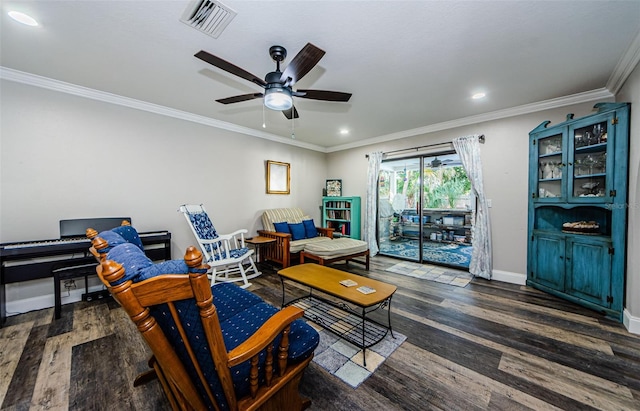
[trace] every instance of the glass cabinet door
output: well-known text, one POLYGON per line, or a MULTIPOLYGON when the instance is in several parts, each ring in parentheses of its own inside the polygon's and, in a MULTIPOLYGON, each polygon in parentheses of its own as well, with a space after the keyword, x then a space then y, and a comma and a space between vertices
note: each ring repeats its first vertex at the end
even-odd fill
POLYGON ((537 197, 539 201, 548 202, 555 202, 559 201, 565 197, 565 184, 563 184, 565 171, 565 154, 563 134, 552 134, 554 135, 540 137, 537 141, 538 171, 537 197))
POLYGON ((569 129, 569 147, 571 154, 569 162, 569 184, 568 191, 572 201, 586 201, 591 202, 596 201, 608 202, 612 201, 611 194, 611 173, 613 165, 607 155, 609 151, 608 142, 612 137, 615 127, 610 127, 612 116, 603 116, 585 125, 577 124, 569 129))

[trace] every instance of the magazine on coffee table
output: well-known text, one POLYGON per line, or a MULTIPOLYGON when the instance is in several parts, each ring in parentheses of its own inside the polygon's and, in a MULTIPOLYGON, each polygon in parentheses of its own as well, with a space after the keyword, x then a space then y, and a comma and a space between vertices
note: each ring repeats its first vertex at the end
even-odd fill
POLYGON ((356 286, 357 284, 358 283, 354 281, 349 279, 345 279, 345 280, 340 281, 340 284, 344 286, 349 287, 356 286))
POLYGON ((368 294, 375 293, 376 291, 376 290, 370 287, 366 286, 360 286, 362 287, 358 287, 357 290, 358 291, 364 294, 368 294))

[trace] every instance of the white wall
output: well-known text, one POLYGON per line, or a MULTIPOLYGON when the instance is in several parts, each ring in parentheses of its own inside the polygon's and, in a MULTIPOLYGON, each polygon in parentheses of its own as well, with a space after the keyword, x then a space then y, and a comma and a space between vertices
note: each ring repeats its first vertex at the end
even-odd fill
POLYGON ((631 102, 631 115, 629 171, 628 228, 628 234, 626 286, 626 303, 625 324, 630 331, 640 334, 640 65, 638 65, 627 80, 617 96, 617 100, 621 102, 631 102))
MULTIPOLYGON (((187 246, 195 243, 182 215, 175 210, 184 203, 204 203, 218 231, 226 232, 245 227, 253 234, 261 228, 260 215, 267 208, 300 206, 319 222, 319 209, 326 171, 325 154, 159 115, 9 81, 2 81, 0 155, 0 243, 59 238, 59 220, 73 218, 131 216, 135 227, 141 231, 168 230, 173 234, 173 258, 180 258, 187 246), (291 195, 265 194, 265 160, 283 161, 291 164, 291 195)), ((53 280, 47 279, 7 286, 8 311, 18 311, 13 302, 45 296, 53 306, 53 280)), ((31 301, 38 309, 40 302, 31 301)))

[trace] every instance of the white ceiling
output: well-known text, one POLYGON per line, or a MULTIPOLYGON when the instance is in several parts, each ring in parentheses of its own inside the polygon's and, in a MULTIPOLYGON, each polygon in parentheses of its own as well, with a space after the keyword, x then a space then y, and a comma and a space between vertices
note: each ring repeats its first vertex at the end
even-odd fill
POLYGON ((615 93, 640 57, 640 0, 619 1, 222 1, 238 14, 217 40, 178 21, 189 1, 22 1, 2 0, 0 64, 4 78, 30 79, 27 73, 107 93, 138 100, 146 107, 168 107, 170 113, 191 113, 194 120, 328 152, 420 133, 475 118, 498 116, 508 109, 533 110, 537 107, 591 100, 615 93), (202 49, 261 77, 276 68, 267 51, 271 45, 283 45, 289 52, 283 68, 308 41, 327 52, 317 66, 296 84, 296 88, 322 89, 354 93, 348 104, 295 99, 300 118, 295 121, 295 141, 291 141, 291 122, 279 112, 265 110, 266 126, 263 130, 263 109, 260 99, 223 106, 214 99, 262 91, 258 86, 216 68, 192 56, 202 49), (41 24, 35 28, 22 25, 7 17, 8 10, 26 11, 41 24), (469 97, 476 91, 485 91, 488 97, 477 101, 469 97), (341 127, 351 130, 347 136, 339 133, 341 127))

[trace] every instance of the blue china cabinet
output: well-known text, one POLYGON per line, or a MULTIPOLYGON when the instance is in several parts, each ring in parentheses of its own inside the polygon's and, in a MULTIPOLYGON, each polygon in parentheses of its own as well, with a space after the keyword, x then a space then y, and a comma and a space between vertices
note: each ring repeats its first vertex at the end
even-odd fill
POLYGON ((570 114, 565 122, 549 127, 549 121, 544 122, 530 132, 529 177, 527 285, 561 297, 601 312, 618 321, 622 321, 626 257, 629 121, 630 103, 597 103, 595 107, 596 113, 577 119, 570 114), (569 228, 565 223, 578 225, 569 228))

